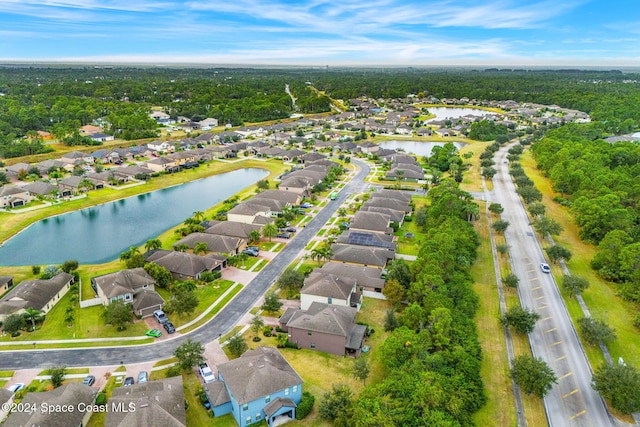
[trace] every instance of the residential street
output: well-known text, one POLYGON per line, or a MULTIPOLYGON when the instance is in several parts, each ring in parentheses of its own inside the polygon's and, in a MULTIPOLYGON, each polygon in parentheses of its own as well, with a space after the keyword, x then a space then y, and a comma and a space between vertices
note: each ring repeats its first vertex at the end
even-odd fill
POLYGON ((370 186, 364 181, 370 170, 369 166, 357 160, 352 160, 360 169, 339 193, 337 200, 331 201, 303 228, 288 243, 274 258, 239 294, 210 321, 204 326, 190 333, 171 339, 151 344, 121 347, 73 349, 2 351, 2 369, 14 369, 40 368, 56 365, 91 367, 92 366, 129 364, 162 359, 172 356, 175 349, 189 338, 206 344, 213 341, 233 328, 242 316, 249 311, 283 271, 305 247, 312 238, 350 195, 364 191, 370 186))
POLYGON ((513 272, 521 279, 518 289, 522 306, 536 311, 541 316, 530 336, 531 345, 534 356, 542 358, 555 372, 558 382, 544 400, 545 407, 550 425, 554 427, 575 426, 611 426, 612 422, 601 398, 591 387, 592 372, 552 274, 542 273, 539 263, 546 262, 542 249, 531 226, 524 207, 515 191, 515 187, 508 173, 507 154, 509 146, 501 148, 494 158, 498 172, 493 179, 494 189, 489 195, 489 202, 500 203, 504 208, 502 218, 510 223, 505 235, 511 256, 513 272))

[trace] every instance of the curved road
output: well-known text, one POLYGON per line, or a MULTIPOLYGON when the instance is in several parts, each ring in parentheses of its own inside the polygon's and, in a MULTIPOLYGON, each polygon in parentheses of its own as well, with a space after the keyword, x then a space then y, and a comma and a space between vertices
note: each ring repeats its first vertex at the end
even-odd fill
POLYGON ((546 261, 542 249, 530 224, 524 207, 515 191, 515 186, 508 173, 507 152, 511 145, 500 149, 494 158, 498 171, 493 180, 494 188, 489 194, 489 201, 499 203, 505 208, 502 218, 510 223, 505 235, 509 248, 513 272, 520 278, 518 290, 522 306, 536 311, 540 316, 534 331, 529 335, 532 351, 535 357, 542 358, 555 372, 558 382, 544 399, 545 408, 550 426, 555 427, 591 426, 600 427, 611 426, 612 422, 599 394, 591 388, 592 371, 552 275, 541 272, 539 264, 546 261))
POLYGON ((102 348, 2 351, 2 360, 0 366, 4 369, 13 369, 40 368, 55 365, 64 365, 68 367, 80 366, 84 367, 117 365, 123 363, 130 364, 167 358, 173 355, 174 350, 189 338, 206 344, 218 338, 233 328, 243 315, 249 311, 260 297, 265 293, 280 274, 295 258, 350 195, 366 190, 369 186, 364 181, 370 170, 369 166, 362 162, 353 160, 360 170, 340 191, 337 199, 330 202, 302 229, 287 244, 257 275, 250 283, 246 286, 215 316, 203 326, 191 332, 169 340, 150 344, 102 348))

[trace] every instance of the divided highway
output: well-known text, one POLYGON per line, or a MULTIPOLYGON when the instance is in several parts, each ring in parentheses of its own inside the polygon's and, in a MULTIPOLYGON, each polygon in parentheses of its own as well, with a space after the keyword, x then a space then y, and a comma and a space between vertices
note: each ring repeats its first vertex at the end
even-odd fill
POLYGON ((591 388, 592 371, 556 284, 552 275, 541 271, 540 263, 545 262, 543 251, 530 224, 524 207, 515 191, 515 187, 508 172, 507 153, 509 146, 500 149, 494 158, 498 172, 493 179, 494 190, 489 193, 489 202, 500 203, 504 208, 502 218, 510 223, 505 235, 511 256, 513 273, 520 279, 518 290, 522 306, 536 311, 541 316, 534 330, 529 336, 534 356, 542 358, 555 372, 558 382, 544 399, 549 424, 553 427, 587 426, 602 427, 614 425, 599 394, 591 388))
POLYGON ((363 162, 352 160, 360 168, 355 176, 340 191, 337 199, 330 202, 303 228, 286 245, 257 275, 251 282, 247 285, 213 318, 201 328, 170 340, 142 345, 97 348, 3 351, 0 363, 1 369, 12 369, 41 368, 57 365, 90 367, 137 363, 168 358, 173 355, 174 350, 189 338, 206 344, 218 338, 232 329, 244 314, 248 312, 277 279, 282 271, 289 265, 349 196, 366 190, 369 185, 364 181, 371 169, 363 162))

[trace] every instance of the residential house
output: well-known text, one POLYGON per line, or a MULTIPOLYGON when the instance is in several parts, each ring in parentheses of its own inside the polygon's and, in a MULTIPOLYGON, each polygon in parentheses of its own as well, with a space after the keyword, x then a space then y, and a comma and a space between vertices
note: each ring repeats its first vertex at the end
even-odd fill
POLYGON ((402 163, 399 163, 392 166, 392 168, 385 173, 385 179, 389 179, 401 181, 402 180, 408 180, 415 181, 419 180, 424 179, 424 170, 418 165, 402 163))
POLYGON ((181 166, 187 163, 197 162, 196 154, 191 151, 181 151, 177 152, 171 153, 166 156, 167 159, 175 161, 177 165, 181 166))
POLYGON ((110 135, 102 133, 97 133, 90 135, 89 138, 94 141, 99 142, 113 141, 115 139, 113 135, 110 135))
POLYGON ((353 231, 373 231, 390 235, 393 234, 393 230, 390 226, 390 218, 386 215, 374 212, 363 211, 361 210, 355 214, 350 223, 349 229, 353 231))
POLYGON ((22 173, 28 173, 31 167, 31 165, 26 163, 18 163, 4 167, 8 178, 13 179, 17 179, 18 175, 23 171, 22 173))
POLYGON ((390 216, 389 217, 391 222, 394 222, 401 226, 404 220, 405 216, 405 212, 388 208, 373 206, 365 206, 363 205, 359 211, 366 212, 374 212, 390 216))
POLYGON ((47 198, 51 198, 57 196, 59 188, 47 182, 41 181, 35 181, 22 186, 23 189, 28 191, 32 196, 38 196, 47 198))
POLYGON ((0 208, 14 208, 23 206, 27 204, 33 200, 33 197, 30 192, 26 189, 13 185, 5 185, 0 188, 0 208))
POLYGON ((411 213, 412 209, 409 203, 389 198, 379 197, 371 198, 363 204, 363 208, 376 207, 380 207, 392 209, 405 212, 407 215, 411 213))
POLYGON ((200 129, 204 131, 207 131, 212 129, 213 128, 218 126, 218 119, 212 118, 207 118, 199 122, 200 129))
POLYGON ((59 300, 67 293, 74 281, 74 276, 67 273, 62 272, 49 279, 44 279, 26 280, 21 282, 13 288, 0 299, 0 320, 2 320, 7 316, 15 313, 19 314, 30 308, 48 313, 59 300))
POLYGON ((187 427, 184 388, 182 376, 173 377, 136 384, 126 387, 118 387, 113 389, 109 402, 110 408, 124 408, 128 410, 115 410, 107 411, 104 427, 139 427, 143 426, 164 427, 187 427), (136 408, 132 411, 128 408, 136 408))
POLYGON ((362 246, 346 244, 332 244, 331 248, 333 255, 331 258, 334 261, 352 264, 358 264, 366 266, 370 266, 385 267, 389 261, 395 259, 395 251, 392 249, 367 246, 362 246))
POLYGON ((291 206, 299 205, 302 199, 300 195, 289 191, 277 190, 265 190, 255 195, 252 200, 258 201, 264 199, 278 200, 283 202, 291 206))
POLYGON ((298 159, 301 163, 313 162, 318 160, 327 159, 327 157, 326 156, 316 152, 310 152, 306 154, 299 156, 298 159))
POLYGON ((145 254, 145 260, 162 266, 172 273, 173 277, 180 280, 188 280, 199 279, 201 274, 206 271, 210 272, 216 270, 220 271, 226 264, 226 257, 217 256, 212 254, 203 256, 175 251, 159 250, 154 250, 145 254))
POLYGON ((170 159, 166 157, 156 157, 146 162, 145 165, 147 168, 155 172, 176 172, 180 170, 180 167, 177 161, 170 159))
POLYGON ((0 276, 0 295, 3 294, 10 289, 13 285, 13 276, 0 276))
POLYGON ((259 200, 255 202, 249 201, 238 204, 227 212, 227 217, 229 221, 240 222, 248 224, 255 224, 258 216, 270 218, 272 215, 270 208, 266 203, 262 204, 259 200))
POLYGON ((255 230, 261 232, 263 226, 259 224, 251 224, 233 221, 210 221, 209 226, 205 231, 205 233, 237 237, 248 240, 252 231, 255 230))
POLYGON ((9 414, 11 410, 12 404, 14 401, 14 393, 7 389, 0 388, 0 424, 4 421, 9 414))
POLYGON ((43 392, 27 392, 20 405, 25 408, 38 408, 34 410, 18 410, 11 413, 2 425, 8 427, 39 426, 60 426, 79 427, 88 425, 89 418, 93 415, 91 410, 81 410, 81 408, 90 408, 94 405, 97 390, 79 382, 69 382, 57 388, 43 392), (44 408, 73 408, 73 410, 40 410, 44 408))
POLYGON ((328 274, 320 269, 316 268, 309 276, 305 278, 303 287, 300 291, 300 299, 301 301, 300 308, 306 311, 313 302, 318 302, 332 305, 338 305, 346 307, 353 307, 359 310, 361 303, 361 294, 357 291, 356 284, 356 280, 350 277, 328 274))
POLYGON ((370 197, 373 198, 381 197, 386 198, 390 198, 408 203, 410 203, 412 199, 411 193, 406 191, 385 189, 381 189, 374 192, 370 193, 370 197))
POLYGON ((237 255, 240 251, 246 247, 247 240, 239 237, 219 235, 215 234, 195 232, 188 235, 179 240, 173 245, 174 249, 185 244, 191 249, 193 249, 197 243, 205 243, 207 246, 207 251, 216 253, 220 255, 237 255))
POLYGON ((260 346, 253 350, 249 350, 240 357, 225 363, 218 365, 218 381, 213 382, 205 385, 205 391, 209 399, 215 417, 231 413, 240 427, 245 427, 251 424, 265 420, 268 426, 273 427, 280 425, 285 422, 295 419, 296 407, 302 399, 302 379, 289 364, 283 356, 274 348, 260 346))
POLYGON ((80 133, 83 135, 90 136, 99 133, 103 132, 103 130, 101 127, 92 125, 85 125, 80 128, 80 133))
POLYGON ((90 153, 85 153, 78 151, 73 151, 65 153, 61 156, 61 161, 66 164, 70 164, 74 165, 86 163, 93 164, 95 159, 90 153))
POLYGON ((396 245, 393 241, 395 237, 391 234, 387 234, 379 232, 356 230, 347 230, 338 236, 335 243, 340 243, 352 245, 366 246, 386 248, 396 250, 396 245))
POLYGON ((59 181, 60 194, 64 196, 69 196, 69 195, 81 192, 85 192, 92 189, 99 189, 104 187, 103 182, 99 181, 94 181, 91 177, 75 176, 66 177, 59 181))
POLYGON ((317 350, 341 356, 347 355, 358 358, 366 335, 366 326, 355 324, 357 308, 313 302, 307 310, 287 309, 279 320, 280 327, 288 333, 289 341, 296 344, 301 348, 317 350))
POLYGON ((155 290, 155 280, 142 268, 135 268, 133 269, 123 270, 92 278, 91 283, 103 305, 107 306, 112 302, 119 300, 131 304, 135 314, 144 318, 152 315, 155 310, 161 309, 164 304, 164 300, 155 290))
POLYGON ((299 195, 303 197, 310 195, 313 187, 316 183, 314 180, 308 177, 298 176, 287 176, 282 179, 278 187, 279 190, 289 191, 299 195))
POLYGON ((61 160, 52 159, 48 159, 35 164, 39 171, 42 176, 49 175, 50 171, 57 171, 63 169, 65 165, 61 160))
POLYGON ((148 148, 154 152, 160 152, 158 151, 167 152, 172 152, 175 150, 175 146, 171 143, 166 141, 162 141, 156 140, 146 144, 148 148))
POLYGON ((326 262, 318 271, 324 274, 330 274, 355 279, 357 290, 361 292, 366 296, 372 293, 381 294, 386 281, 382 278, 383 269, 379 267, 366 267, 357 265, 345 264, 337 262, 326 262))
POLYGON ((165 113, 161 111, 154 111, 149 114, 149 117, 156 121, 159 125, 160 124, 166 125, 175 123, 175 120, 171 119, 169 114, 165 113))

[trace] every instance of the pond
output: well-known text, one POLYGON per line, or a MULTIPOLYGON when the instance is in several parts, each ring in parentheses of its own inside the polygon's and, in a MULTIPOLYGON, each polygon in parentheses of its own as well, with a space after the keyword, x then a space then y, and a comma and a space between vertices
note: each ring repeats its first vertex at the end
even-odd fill
POLYGON ((427 120, 427 123, 435 120, 456 119, 465 116, 469 115, 473 116, 480 117, 491 115, 496 115, 496 113, 480 109, 466 108, 444 107, 432 107, 427 109, 431 115, 432 113, 437 117, 427 120))
POLYGON ((58 264, 71 259, 78 260, 82 264, 103 263, 117 258, 121 252, 132 246, 140 245, 182 222, 196 211, 203 211, 232 196, 244 188, 267 176, 267 170, 254 168, 246 168, 119 200, 38 221, 9 240, 0 249, 0 265, 35 265, 58 264))
MULTIPOLYGON (((402 151, 420 156, 430 156, 434 146, 442 146, 446 143, 442 142, 419 141, 403 140, 389 140, 381 143, 380 147, 387 149, 401 149, 402 151)), ((466 143, 458 142, 452 142, 459 149, 463 147, 466 143)))

